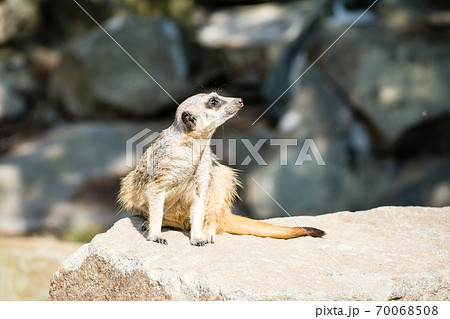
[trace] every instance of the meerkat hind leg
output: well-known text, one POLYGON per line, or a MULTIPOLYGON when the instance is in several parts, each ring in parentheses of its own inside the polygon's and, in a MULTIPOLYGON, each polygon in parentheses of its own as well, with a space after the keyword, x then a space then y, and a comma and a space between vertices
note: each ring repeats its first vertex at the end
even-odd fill
POLYGON ((218 233, 217 228, 213 222, 208 214, 205 214, 204 221, 203 232, 206 239, 207 243, 215 244, 215 237, 217 233, 218 233))
POLYGON ((204 229, 204 233, 206 240, 207 244, 208 243, 214 244, 215 242, 215 236, 217 233, 218 232, 214 229, 209 227, 205 227, 204 229))
POLYGON ((215 243, 215 238, 218 232, 222 230, 222 224, 227 218, 227 216, 231 214, 231 210, 233 199, 236 193, 236 184, 237 180, 234 171, 228 167, 219 164, 213 167, 211 176, 213 177, 208 191, 209 193, 206 211, 204 218, 204 226, 203 230, 207 240, 210 243, 215 243))

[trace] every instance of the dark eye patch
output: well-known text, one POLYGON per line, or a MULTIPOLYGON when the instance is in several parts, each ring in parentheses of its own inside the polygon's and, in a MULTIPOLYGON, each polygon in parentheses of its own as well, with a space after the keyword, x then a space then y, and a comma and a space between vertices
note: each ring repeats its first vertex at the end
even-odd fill
POLYGON ((212 98, 208 101, 208 107, 213 108, 217 108, 221 106, 222 102, 218 99, 214 97, 212 98))

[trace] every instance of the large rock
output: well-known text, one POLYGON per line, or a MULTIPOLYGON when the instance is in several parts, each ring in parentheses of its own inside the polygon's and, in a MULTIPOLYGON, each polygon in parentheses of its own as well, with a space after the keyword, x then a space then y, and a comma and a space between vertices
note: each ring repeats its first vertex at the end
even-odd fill
MULTIPOLYGON (((384 185, 384 188, 378 198, 369 196, 360 196, 360 207, 373 207, 381 205, 379 204, 388 205, 405 206, 409 205, 432 206, 437 207, 450 206, 450 156, 444 157, 423 157, 410 161, 402 163, 397 163, 397 167, 392 171, 393 179, 392 183, 388 185, 384 185), (361 205, 364 201, 366 206, 361 205)), ((366 187, 368 195, 374 190, 366 187)), ((376 186, 375 180, 367 182, 376 186)))
POLYGON ((58 46, 76 37, 81 36, 98 25, 90 18, 93 17, 96 22, 102 23, 108 19, 124 12, 134 12, 130 1, 112 0, 83 0, 71 1, 49 0, 32 0, 39 3, 39 11, 41 19, 39 30, 40 43, 48 43, 58 46))
POLYGON ((35 91, 35 83, 27 67, 24 56, 14 52, 2 51, 0 54, 0 120, 10 120, 15 119, 25 113, 27 106, 27 97, 31 96, 35 91))
MULTIPOLYGON (((288 49, 305 33, 309 33, 309 26, 316 17, 321 5, 313 1, 284 2, 256 4, 244 6, 239 6, 211 11, 198 27, 196 36, 198 43, 212 53, 215 61, 219 60, 224 66, 223 75, 228 90, 240 90, 246 99, 261 99, 265 79, 288 49)), ((208 64, 214 65, 218 62, 212 62, 208 64)))
POLYGON ((24 101, 12 91, 6 88, 0 84, 0 120, 7 119, 11 119, 15 118, 24 113, 26 106, 24 101))
POLYGON ((210 14, 204 24, 198 29, 197 36, 198 41, 204 46, 214 48, 243 48, 251 46, 262 46, 277 43, 287 43, 293 41, 302 31, 311 14, 317 7, 310 1, 305 2, 275 3, 236 7, 229 9, 224 9, 218 10, 210 14))
POLYGON ((137 2, 132 3, 129 1, 125 2, 120 0, 83 0, 71 1, 49 0, 5 0, 0 2, 0 43, 11 41, 35 39, 42 43, 50 44, 59 46, 63 42, 74 37, 82 35, 97 24, 85 13, 87 12, 98 22, 103 22, 107 19, 119 13, 128 12, 136 12, 137 2))
POLYGON ((60 100, 71 114, 80 117, 103 117, 124 115, 134 115, 153 114, 163 111, 167 105, 177 106, 170 96, 177 100, 185 95, 188 85, 188 67, 179 32, 177 26, 169 20, 158 20, 133 16, 112 18, 104 26, 105 30, 113 37, 115 42, 102 30, 97 28, 80 39, 70 44, 63 55, 61 63, 53 80, 53 94, 56 99, 60 100), (121 49, 118 43, 139 63, 143 70, 121 49))
POLYGON ((323 239, 305 238, 286 240, 219 234, 216 244, 200 248, 189 245, 188 233, 174 230, 163 231, 170 244, 163 246, 147 241, 140 229, 144 219, 138 216, 119 220, 108 232, 98 235, 89 243, 70 256, 56 272, 50 285, 49 300, 450 300, 450 281, 448 224, 450 220, 450 208, 383 207, 373 210, 353 213, 343 212, 313 217, 295 217, 269 220, 275 224, 294 226, 301 225, 314 226, 326 230, 327 234, 323 239))
MULTIPOLYGON (((416 27, 414 31, 399 30, 380 23, 374 23, 363 26, 354 26, 318 62, 320 69, 344 92, 354 110, 364 117, 377 136, 376 145, 381 150, 392 150, 398 153, 410 155, 419 153, 423 148, 435 149, 441 152, 449 152, 449 140, 448 127, 450 115, 450 92, 447 85, 450 81, 450 47, 444 38, 434 33, 435 27, 424 24, 416 27)), ((345 27, 334 27, 326 24, 312 50, 314 58, 320 54, 344 31, 345 27)))
POLYGON ((0 44, 9 40, 27 36, 35 30, 39 24, 40 20, 39 11, 39 1, 33 0, 7 0, 0 4, 0 44))
POLYGON ((450 205, 448 178, 450 174, 448 159, 450 136, 448 128, 450 123, 449 91, 446 87, 450 66, 447 56, 450 48, 444 37, 445 25, 416 25, 413 30, 396 27, 372 17, 365 21, 365 26, 355 25, 294 84, 295 80, 337 39, 348 26, 327 18, 306 52, 298 49, 290 63, 280 64, 269 79, 266 91, 269 102, 277 101, 262 118, 263 123, 272 116, 278 120, 278 129, 272 132, 273 138, 296 138, 299 146, 290 146, 287 165, 281 165, 279 147, 267 147, 261 151, 267 164, 251 168, 246 180, 245 197, 252 216, 265 218, 283 215, 283 210, 267 196, 266 190, 291 214, 315 214, 347 209, 358 210, 385 205, 408 205, 437 206, 450 205), (319 166, 310 151, 313 161, 298 165, 294 165, 305 139, 314 139, 326 166, 319 166), (379 150, 392 151, 387 154, 403 155, 393 159, 379 150), (443 30, 441 38, 436 30, 443 30), (291 84, 290 90, 281 94, 291 84))
POLYGON ((119 178, 129 170, 126 160, 126 141, 147 127, 154 131, 158 131, 164 127, 164 123, 147 123, 133 124, 121 122, 94 122, 96 123, 67 124, 50 131, 36 140, 19 144, 12 153, 0 159, 0 233, 19 234, 29 231, 36 231, 44 229, 71 230, 79 228, 106 229, 117 219, 113 213, 119 178), (102 202, 107 204, 106 209, 99 206, 102 202))
MULTIPOLYGON (((450 205, 450 173, 448 156, 437 157, 428 155, 407 160, 387 158, 376 154, 373 150, 373 143, 367 127, 352 114, 350 106, 340 90, 313 66, 302 78, 298 87, 292 88, 292 98, 282 116, 277 129, 272 132, 272 138, 297 141, 297 145, 289 145, 286 163, 282 163, 282 154, 279 146, 269 146, 268 140, 259 152, 268 165, 255 165, 246 169, 246 190, 244 194, 250 215, 259 218, 267 218, 284 215, 283 210, 271 199, 266 195, 268 191, 291 215, 315 215, 338 210, 359 210, 388 205, 409 206, 441 206, 450 205), (318 159, 305 141, 309 139, 313 140, 325 165, 319 165, 318 159), (303 148, 311 158, 303 163, 297 162, 303 148)), ((277 109, 281 105, 275 104, 272 109, 277 109)))
POLYGON ((372 169, 374 160, 370 153, 371 144, 363 126, 355 120, 349 108, 319 71, 313 68, 302 79, 300 87, 293 91, 293 97, 274 134, 273 138, 289 140, 298 144, 287 146, 287 155, 284 160, 279 146, 270 146, 266 141, 266 149, 260 152, 268 165, 256 165, 250 169, 246 182, 246 199, 252 215, 258 218, 266 218, 285 215, 283 211, 265 192, 269 193, 292 215, 304 214, 310 215, 353 208, 354 200, 360 197, 365 190, 362 186, 369 176, 375 177, 370 185, 370 192, 374 196, 376 185, 383 185, 384 181, 378 171, 372 169), (311 158, 307 159, 302 155, 302 149, 311 158), (320 158, 313 152, 316 145, 320 158), (312 141, 314 145, 306 144, 312 141), (300 159, 306 159, 303 163, 300 159))

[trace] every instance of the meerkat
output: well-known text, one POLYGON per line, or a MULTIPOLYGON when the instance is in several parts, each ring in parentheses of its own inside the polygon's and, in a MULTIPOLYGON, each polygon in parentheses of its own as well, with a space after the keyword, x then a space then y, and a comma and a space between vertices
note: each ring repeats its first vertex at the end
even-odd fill
POLYGON ((167 240, 161 237, 161 227, 166 226, 190 231, 190 244, 203 247, 206 243, 214 243, 216 234, 222 232, 233 234, 288 239, 304 236, 321 237, 326 233, 321 230, 309 227, 287 227, 275 225, 232 214, 232 205, 237 195, 237 188, 240 184, 237 178, 236 171, 220 163, 217 157, 211 150, 210 141, 215 130, 226 121, 234 116, 243 106, 243 100, 238 98, 223 97, 214 92, 209 94, 197 94, 187 99, 178 106, 173 124, 160 133, 143 155, 135 169, 122 179, 118 200, 124 210, 136 212, 148 219, 147 240, 167 245, 167 240))

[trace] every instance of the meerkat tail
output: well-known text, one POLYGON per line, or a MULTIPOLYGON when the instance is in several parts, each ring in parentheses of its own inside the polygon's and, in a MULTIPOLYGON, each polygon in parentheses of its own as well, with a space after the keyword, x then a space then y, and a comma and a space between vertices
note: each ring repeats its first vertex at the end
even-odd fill
POLYGON ((237 215, 229 214, 222 226, 222 231, 232 234, 241 235, 252 235, 260 237, 267 237, 279 239, 290 239, 304 236, 321 237, 327 234, 322 230, 310 227, 291 227, 279 226, 260 221, 237 215))

